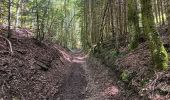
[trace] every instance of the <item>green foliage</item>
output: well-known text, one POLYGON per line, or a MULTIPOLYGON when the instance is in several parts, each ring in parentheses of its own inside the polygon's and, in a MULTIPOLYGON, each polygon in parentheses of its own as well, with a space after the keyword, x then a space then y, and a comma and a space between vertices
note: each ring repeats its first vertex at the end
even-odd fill
POLYGON ((123 70, 120 76, 121 80, 124 81, 128 81, 129 77, 129 75, 128 71, 124 70, 123 70))
POLYGON ((145 86, 149 81, 149 79, 142 79, 140 83, 142 85, 140 86, 145 86))
MULTIPOLYGON (((79 48, 81 46, 80 35, 80 26, 79 21, 80 23, 80 17, 78 14, 79 12, 82 5, 78 6, 77 4, 80 4, 81 0, 12 0, 11 5, 11 26, 19 27, 24 28, 30 28, 37 32, 35 32, 35 37, 37 34, 37 40, 41 41, 45 38, 49 39, 55 42, 55 41, 59 41, 61 44, 71 48, 76 48, 79 44, 79 48)), ((8 8, 7 10, 8 0, 0 0, 0 23, 7 24, 8 8)))
POLYGON ((136 48, 138 46, 139 42, 139 36, 140 32, 139 23, 139 14, 137 6, 137 1, 135 0, 128 0, 128 21, 129 25, 128 23, 129 31, 132 35, 131 35, 130 50, 132 50, 136 48))
POLYGON ((110 53, 113 57, 115 57, 119 55, 119 53, 115 50, 111 50, 110 53))

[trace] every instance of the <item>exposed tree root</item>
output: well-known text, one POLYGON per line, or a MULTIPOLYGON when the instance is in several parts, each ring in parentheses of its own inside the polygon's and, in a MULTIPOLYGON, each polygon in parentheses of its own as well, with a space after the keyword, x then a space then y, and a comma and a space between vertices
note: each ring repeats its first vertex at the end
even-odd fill
POLYGON ((13 51, 11 42, 10 41, 10 40, 5 37, 1 35, 0 34, 0 38, 1 38, 5 39, 8 43, 9 44, 9 48, 11 55, 13 55, 13 51))

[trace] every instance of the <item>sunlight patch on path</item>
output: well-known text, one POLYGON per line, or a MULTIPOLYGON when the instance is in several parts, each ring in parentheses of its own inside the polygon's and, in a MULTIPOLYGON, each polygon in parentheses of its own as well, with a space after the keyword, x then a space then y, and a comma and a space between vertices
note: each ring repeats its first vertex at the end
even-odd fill
POLYGON ((86 77, 88 83, 86 89, 86 99, 84 100, 114 100, 121 99, 121 97, 119 97, 121 93, 121 91, 116 84, 117 81, 114 76, 111 75, 109 71, 109 68, 106 67, 101 64, 101 63, 94 59, 88 58, 87 60, 82 66, 85 71, 86 77))
POLYGON ((62 54, 64 59, 69 62, 73 63, 77 63, 82 64, 86 61, 84 60, 89 56, 87 55, 83 55, 82 53, 82 56, 80 52, 80 54, 73 54, 75 55, 67 54, 66 52, 59 49, 58 49, 61 54, 62 54))
POLYGON ((72 62, 72 56, 66 53, 66 52, 59 49, 58 49, 61 54, 62 54, 64 59, 70 62, 72 62))
POLYGON ((119 93, 119 89, 115 86, 111 86, 107 88, 106 88, 103 94, 104 95, 115 96, 119 93))

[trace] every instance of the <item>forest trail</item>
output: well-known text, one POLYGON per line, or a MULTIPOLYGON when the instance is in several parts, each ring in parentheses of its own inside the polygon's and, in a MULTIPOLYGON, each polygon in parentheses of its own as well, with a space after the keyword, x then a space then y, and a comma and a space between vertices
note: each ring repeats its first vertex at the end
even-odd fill
POLYGON ((81 66, 85 61, 85 59, 82 59, 80 62, 80 59, 78 60, 76 55, 74 55, 71 63, 72 63, 71 66, 70 71, 68 71, 68 73, 65 78, 61 87, 59 90, 59 96, 57 93, 57 96, 58 100, 83 100, 85 97, 85 91, 87 84, 86 78, 85 75, 85 71, 81 66))
MULTIPOLYGON (((89 57, 84 55, 81 53, 74 53, 72 56, 70 69, 65 77, 63 82, 60 88, 59 89, 59 93, 54 96, 58 99, 56 100, 119 100, 128 99, 128 97, 125 97, 123 94, 124 89, 117 85, 118 81, 117 77, 116 77, 115 73, 112 72, 112 70, 103 65, 95 59, 93 58, 89 58, 89 57)), ((132 97, 135 98, 137 97, 132 97)))
POLYGON ((8 53, 8 47, 6 45, 4 40, 0 40, 1 44, 4 45, 2 50, 4 50, 1 54, 0 59, 2 59, 0 66, 0 73, 2 74, 0 77, 1 86, 0 93, 1 100, 8 100, 11 98, 18 98, 15 100, 131 100, 131 98, 138 98, 135 100, 140 100, 138 96, 135 93, 131 92, 127 94, 127 92, 125 88, 121 86, 119 80, 118 80, 115 72, 108 67, 107 67, 95 58, 86 55, 79 51, 75 52, 72 52, 61 46, 47 41, 43 42, 41 46, 37 45, 36 40, 27 38, 19 39, 14 38, 10 39, 13 44, 14 55, 10 56, 8 53))
MULTIPOLYGON (((50 100, 122 100, 122 91, 117 84, 118 81, 113 72, 107 67, 103 65, 98 61, 94 58, 88 56, 79 51, 75 52, 74 53, 66 49, 61 46, 56 44, 52 44, 51 42, 45 42, 39 47, 34 39, 25 38, 17 40, 16 38, 11 39, 14 52, 14 56, 10 56, 7 52, 8 52, 8 47, 1 49, 5 51, 1 53, 0 59, 5 59, 1 61, 0 69, 1 71, 0 81, 4 85, 1 85, 0 96, 2 100, 9 100, 11 98, 18 98, 15 100, 43 100, 41 99, 50 100), (16 78, 11 78, 12 75, 16 78), (4 99, 3 98, 8 98, 4 99)), ((2 45, 6 45, 4 40, 0 40, 2 45)))
POLYGON ((65 81, 63 82, 65 82, 62 87, 60 91, 61 91, 61 94, 58 96, 60 96, 60 100, 82 100, 84 98, 84 94, 85 88, 87 84, 86 77, 85 79, 84 71, 80 66, 80 64, 74 63, 72 66, 71 70, 68 77, 66 77, 65 81))
POLYGON ((10 100, 11 98, 15 98, 15 100, 150 100, 146 98, 140 97, 138 93, 132 90, 127 87, 118 79, 119 74, 115 71, 103 64, 101 60, 98 59, 91 56, 86 55, 79 51, 74 52, 67 49, 57 44, 52 43, 45 40, 41 45, 37 45, 36 40, 29 38, 25 38, 17 40, 16 38, 9 39, 12 43, 14 54, 13 56, 10 55, 8 46, 6 46, 5 40, 1 39, 0 42, 2 46, 0 54, 0 83, 3 85, 0 85, 0 100, 10 100))

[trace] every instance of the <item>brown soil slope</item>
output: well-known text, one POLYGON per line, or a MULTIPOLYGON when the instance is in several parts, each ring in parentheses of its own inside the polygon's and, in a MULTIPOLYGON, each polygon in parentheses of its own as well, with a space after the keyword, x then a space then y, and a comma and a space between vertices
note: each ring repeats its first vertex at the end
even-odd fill
MULTIPOLYGON (((11 98, 15 98, 21 100, 36 100, 53 99, 54 95, 58 93, 59 92, 58 88, 60 87, 64 77, 68 70, 70 62, 64 58, 64 55, 58 51, 62 51, 65 50, 61 47, 55 44, 46 41, 40 45, 37 45, 36 40, 29 38, 25 38, 23 37, 19 39, 14 38, 10 39, 11 43, 12 43, 13 55, 10 54, 9 50, 9 46, 5 39, 1 38, 0 39, 0 98, 6 99, 7 100, 11 100, 11 98)), ((65 56, 69 59, 70 59, 69 56, 65 56)))

